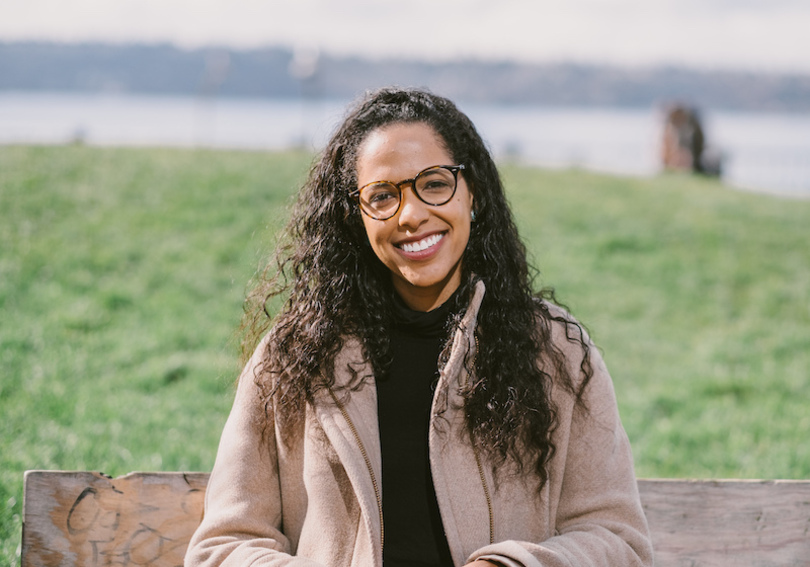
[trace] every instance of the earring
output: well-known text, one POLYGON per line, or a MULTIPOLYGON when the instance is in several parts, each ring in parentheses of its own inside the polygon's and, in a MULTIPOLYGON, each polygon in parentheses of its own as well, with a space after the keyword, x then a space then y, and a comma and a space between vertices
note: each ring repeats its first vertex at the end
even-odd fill
POLYGON ((476 214, 475 210, 471 210, 471 221, 474 222, 476 221, 476 214))

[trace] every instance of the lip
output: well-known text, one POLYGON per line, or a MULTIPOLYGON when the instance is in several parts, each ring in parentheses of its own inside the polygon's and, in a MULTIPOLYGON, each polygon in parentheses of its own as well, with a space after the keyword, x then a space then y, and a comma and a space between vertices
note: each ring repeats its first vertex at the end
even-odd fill
POLYGON ((399 254, 410 260, 422 260, 427 259, 435 255, 439 251, 446 239, 447 231, 435 231, 404 239, 394 243, 394 246, 399 254), (437 235, 441 235, 440 239, 432 245, 422 250, 416 251, 406 251, 401 246, 405 244, 419 242, 437 235))

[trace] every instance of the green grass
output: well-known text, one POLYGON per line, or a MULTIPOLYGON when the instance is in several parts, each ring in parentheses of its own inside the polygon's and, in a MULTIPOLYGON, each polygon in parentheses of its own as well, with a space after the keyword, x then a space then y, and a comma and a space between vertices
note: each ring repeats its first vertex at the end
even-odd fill
MULTIPOLYGON (((237 356, 235 335, 247 282, 272 245, 272 236, 283 223, 290 196, 303 179, 310 160, 308 155, 153 149, 106 149, 79 147, 0 147, 0 540, 0 564, 14 564, 19 542, 24 469, 90 469, 117 475, 136 470, 208 470, 212 465, 220 432, 230 406, 237 356)), ((566 171, 546 171, 509 166, 503 173, 525 240, 542 275, 538 283, 555 286, 559 296, 588 327, 604 353, 615 382, 623 419, 634 447, 638 476, 810 478, 810 287, 810 202, 742 193, 699 178, 672 176, 641 180, 566 171)))
POLYGON ((810 397, 810 200, 797 201, 731 191, 711 180, 669 175, 652 180, 627 179, 576 172, 562 173, 509 169, 504 173, 526 238, 543 273, 542 282, 556 287, 573 312, 590 327, 614 377, 624 423, 634 447, 638 475, 654 477, 713 477, 810 478, 810 413, 807 401, 810 397))
POLYGON ((300 184, 311 157, 303 155, 197 151, 0 147, 0 389, 0 564, 10 564, 19 543, 22 471, 33 468, 102 470, 115 476, 133 470, 205 470, 211 467, 229 403, 237 363, 235 340, 246 283, 270 245, 267 227, 281 224, 290 192, 300 184))

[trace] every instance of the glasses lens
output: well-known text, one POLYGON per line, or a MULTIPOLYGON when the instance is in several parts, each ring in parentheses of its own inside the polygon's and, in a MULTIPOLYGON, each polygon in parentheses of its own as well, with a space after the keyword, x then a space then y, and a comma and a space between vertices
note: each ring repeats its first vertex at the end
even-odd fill
POLYGON ((436 167, 421 172, 417 177, 414 184, 416 192, 423 201, 432 205, 440 205, 449 201, 452 197, 456 188, 456 177, 450 170, 440 167, 436 167))
POLYGON ((376 183, 362 188, 359 196, 361 206, 372 218, 381 219, 389 218, 395 214, 399 206, 400 193, 397 187, 389 183, 376 183))

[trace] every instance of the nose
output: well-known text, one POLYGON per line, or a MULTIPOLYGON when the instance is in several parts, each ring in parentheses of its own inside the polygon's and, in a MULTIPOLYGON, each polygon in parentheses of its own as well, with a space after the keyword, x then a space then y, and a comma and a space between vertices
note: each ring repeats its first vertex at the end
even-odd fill
POLYGON ((415 195, 412 185, 410 185, 406 188, 403 188, 401 195, 402 200, 398 218, 398 225, 409 230, 415 230, 428 219, 429 215, 428 206, 415 195))

